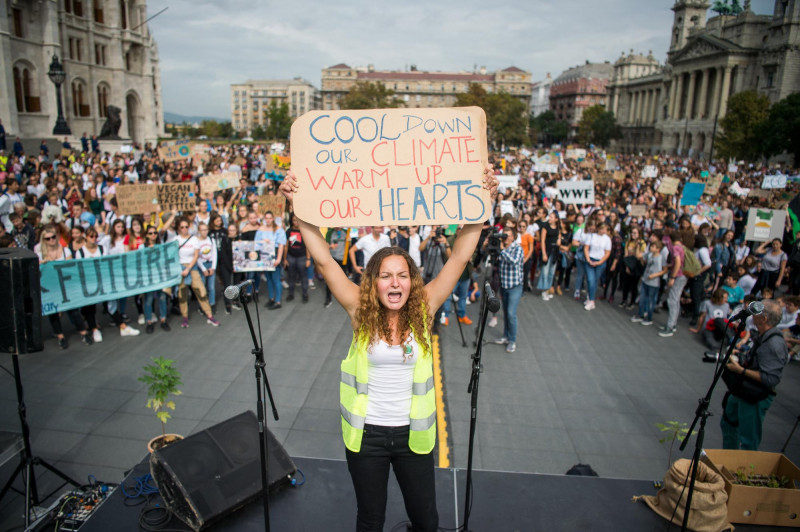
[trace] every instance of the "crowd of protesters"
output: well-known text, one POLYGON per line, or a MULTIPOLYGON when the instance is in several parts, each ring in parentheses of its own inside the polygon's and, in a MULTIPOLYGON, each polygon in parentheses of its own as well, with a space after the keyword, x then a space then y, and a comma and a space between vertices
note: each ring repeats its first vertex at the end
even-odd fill
MULTIPOLYGON (((672 336, 682 315, 693 331, 701 329, 708 344, 720 335, 709 334, 724 302, 726 314, 752 296, 779 299, 785 310, 786 342, 798 353, 797 299, 800 289, 800 233, 793 232, 789 215, 783 237, 769 242, 746 242, 745 228, 750 207, 775 207, 798 194, 796 181, 769 197, 738 195, 733 187, 758 189, 765 174, 776 172, 765 167, 740 164, 735 172, 691 158, 616 154, 616 164, 624 179, 612 179, 605 170, 605 155, 589 152, 590 166, 562 158, 558 174, 538 172, 532 155, 494 154, 491 158, 497 173, 516 177, 494 205, 474 261, 463 274, 452 299, 458 321, 470 325, 465 306, 479 298, 480 278, 490 232, 510 228, 523 253, 523 291, 540 293, 543 304, 557 297, 575 297, 588 312, 613 303, 631 312, 631 322, 652 326, 658 313, 665 315, 659 336, 672 336), (679 177, 682 183, 706 179, 706 172, 728 176, 714 196, 704 196, 697 206, 680 206, 680 191, 667 196, 658 192, 662 177, 679 177), (593 205, 565 204, 558 196, 555 181, 593 179, 596 187, 593 205), (644 165, 657 166, 658 178, 642 178, 644 165), (644 206, 646 215, 631 216, 633 206, 644 206)), ((150 144, 125 153, 102 153, 94 142, 66 155, 51 156, 45 149, 36 155, 0 152, 0 247, 18 246, 34 250, 42 261, 72 260, 134 252, 142 247, 178 241, 182 278, 179 286, 65 312, 85 344, 102 341, 98 310, 125 336, 139 335, 134 320, 148 333, 170 330, 169 315, 179 316, 181 327, 189 327, 193 300, 204 324, 217 327, 220 288, 250 277, 272 311, 294 300, 297 287, 304 304, 319 278, 290 213, 259 212, 258 197, 278 193, 269 147, 254 145, 211 146, 206 159, 196 166, 191 158, 166 164, 150 144), (197 182, 198 196, 196 210, 121 215, 115 191, 128 184, 197 182), (266 272, 234 273, 231 244, 237 240, 267 240, 276 244, 274 269, 266 272), (202 195, 198 178, 223 170, 241 173, 240 187, 202 195)), ((331 253, 355 283, 372 253, 384 246, 397 245, 409 251, 426 279, 434 277, 446 261, 457 230, 452 226, 391 226, 326 229, 331 253)), ((59 314, 47 317, 61 348, 68 346, 59 314)), ((437 315, 437 325, 448 325, 453 308, 449 300, 437 315)), ((226 314, 239 306, 221 298, 226 314)), ((331 293, 326 287, 325 306, 331 305, 331 293)), ((489 326, 497 325, 497 316, 492 316, 489 326)))

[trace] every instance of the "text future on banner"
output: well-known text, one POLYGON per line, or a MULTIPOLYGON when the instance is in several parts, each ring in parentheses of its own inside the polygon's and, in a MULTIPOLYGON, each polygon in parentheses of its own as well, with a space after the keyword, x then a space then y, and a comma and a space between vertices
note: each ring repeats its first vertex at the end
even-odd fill
POLYGON ((190 157, 192 154, 192 148, 189 140, 178 140, 174 141, 161 142, 158 149, 159 157, 166 162, 175 162, 190 157))
POLYGON ((46 315, 86 306, 91 304, 118 299, 162 289, 179 284, 181 277, 181 266, 179 262, 177 242, 148 247, 141 247, 136 251, 115 255, 107 255, 95 258, 48 262, 40 266, 42 314, 46 315))
POLYGON ((558 198, 567 204, 593 204, 595 199, 594 188, 594 182, 589 180, 583 181, 557 181, 558 198))
POLYGON ((485 112, 477 107, 462 108, 392 109, 349 111, 312 111, 297 119, 292 126, 291 163, 300 185, 294 205, 300 219, 322 226, 441 224, 479 222, 489 217, 491 204, 489 194, 483 187, 483 171, 488 161, 485 112))

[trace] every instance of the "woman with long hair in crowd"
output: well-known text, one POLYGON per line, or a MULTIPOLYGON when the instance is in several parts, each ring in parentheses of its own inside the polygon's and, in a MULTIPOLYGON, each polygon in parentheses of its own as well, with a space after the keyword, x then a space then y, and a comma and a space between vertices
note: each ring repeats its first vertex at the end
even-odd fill
POLYGON ((621 281, 622 295, 620 307, 626 307, 632 309, 637 299, 639 282, 643 273, 645 268, 644 255, 647 250, 647 244, 643 237, 641 228, 637 225, 633 225, 630 229, 628 240, 625 247, 621 270, 621 281))
MULTIPOLYGON (((167 296, 163 289, 158 289, 144 294, 144 300, 143 309, 146 326, 145 331, 148 334, 152 334, 157 321, 153 315, 153 307, 154 303, 158 305, 159 311, 160 327, 165 331, 170 331, 170 327, 167 321, 167 296)), ((159 234, 155 226, 150 225, 145 232, 145 239, 142 248, 152 247, 159 244, 159 234)))
MULTIPOLYGON (((124 240, 125 245, 129 251, 136 251, 145 243, 144 223, 142 217, 137 215, 131 219, 130 227, 124 240)), ((143 294, 138 294, 133 298, 137 308, 139 325, 144 325, 146 320, 143 308, 143 294)), ((127 299, 121 306, 123 315, 125 312, 127 299)))
POLYGON ((755 250, 755 254, 761 255, 760 272, 753 293, 757 293, 764 288, 769 288, 773 290, 782 283, 788 257, 782 249, 782 243, 780 239, 776 238, 769 241, 765 241, 755 250))
POLYGON ((576 248, 575 255, 575 265, 576 273, 574 295, 574 299, 580 301, 583 284, 586 273, 586 256, 584 250, 586 242, 590 235, 594 233, 596 229, 596 221, 594 217, 588 217, 582 225, 577 225, 573 232, 572 241, 572 246, 576 248))
POLYGON ((571 249, 573 232, 571 224, 566 220, 562 219, 559 223, 560 231, 560 241, 558 249, 559 253, 559 258, 556 265, 556 271, 554 281, 554 288, 557 295, 563 295, 562 287, 568 290, 574 261, 573 254, 571 249))
POLYGON ((584 238, 583 253, 586 260, 585 265, 585 269, 587 284, 587 299, 584 305, 585 310, 594 310, 596 305, 595 300, 598 284, 607 266, 607 263, 611 254, 612 242, 608 234, 608 226, 604 223, 597 224, 597 233, 587 234, 584 238))
MULTIPOLYGON (((39 263, 44 264, 50 262, 70 260, 73 256, 69 248, 62 246, 58 240, 56 227, 51 224, 47 224, 42 230, 39 243, 36 247, 35 251, 39 258, 39 263)), ((90 334, 78 308, 66 311, 70 320, 78 331, 81 336, 82 341, 88 345, 93 344, 93 338, 90 334)), ((61 349, 66 349, 68 346, 68 342, 63 332, 60 318, 60 314, 57 312, 48 315, 48 319, 55 334, 58 340, 58 344, 61 349)))
MULTIPOLYGON (((608 230, 608 234, 612 243, 611 253, 604 274, 597 283, 603 285, 603 293, 600 299, 607 299, 609 303, 613 303, 619 279, 619 275, 622 268, 622 257, 623 253, 622 238, 618 232, 614 229, 615 225, 606 224, 608 230)), ((613 211, 608 219, 617 220, 616 215, 613 211)), ((620 224, 616 223, 617 228, 620 224)))
POLYGON ((734 267, 736 263, 734 241, 734 232, 731 230, 726 230, 715 240, 711 256, 713 265, 712 264, 713 285, 712 292, 721 287, 723 278, 730 273, 735 272, 734 267))
POLYGON ((548 302, 554 295, 553 282, 553 278, 555 271, 556 263, 559 259, 559 247, 561 243, 558 211, 552 210, 547 216, 546 220, 541 227, 539 237, 540 241, 542 266, 541 267, 537 287, 541 291, 542 299, 548 302))
POLYGON ((286 232, 276 223, 274 215, 270 210, 264 213, 264 222, 260 229, 256 232, 255 240, 268 242, 274 246, 275 259, 273 265, 273 269, 266 272, 268 296, 270 300, 264 305, 271 310, 279 309, 282 307, 281 302, 283 288, 281 283, 282 263, 287 242, 286 237, 286 232))
MULTIPOLYGON (((299 226, 309 250, 334 296, 349 315, 353 332, 350 350, 341 367, 340 402, 343 435, 348 465, 355 490, 357 505, 357 530, 382 530, 385 519, 388 474, 391 465, 402 491, 406 509, 413 530, 432 532, 438 530, 438 513, 436 507, 433 449, 436 441, 436 406, 433 382, 432 326, 435 312, 449 296, 476 247, 482 227, 481 223, 465 225, 456 238, 450 256, 437 276, 425 286, 419 270, 407 252, 397 247, 387 247, 376 252, 365 266, 360 286, 353 285, 331 255, 329 248, 318 227, 301 220, 299 226)), ((280 188, 290 202, 298 188, 297 179, 290 171, 280 188)), ((493 192, 497 185, 497 180, 488 166, 484 176, 484 186, 493 192)))
MULTIPOLYGON (((214 244, 216 249, 217 261, 217 273, 221 282, 223 289, 232 284, 233 269, 232 250, 231 240, 229 237, 229 230, 230 226, 226 228, 223 217, 214 210, 211 215, 209 233, 209 237, 214 244)), ((232 303, 227 298, 223 298, 226 314, 231 314, 232 303)), ((231 224, 232 227, 236 228, 235 224, 231 224)))
POLYGON ((530 292, 532 289, 530 281, 530 274, 532 263, 532 258, 534 251, 534 236, 527 231, 529 222, 524 218, 518 221, 519 234, 523 251, 523 258, 524 262, 523 267, 523 290, 530 292))
POLYGON ((197 238, 189 233, 190 221, 185 217, 179 219, 177 240, 179 247, 178 253, 182 271, 182 276, 178 291, 180 312, 182 317, 181 328, 189 328, 188 312, 189 296, 189 286, 194 293, 203 314, 207 319, 207 323, 216 327, 220 325, 213 315, 198 264, 197 264, 200 252, 197 238))
MULTIPOLYGON (((83 259, 92 258, 98 258, 103 256, 104 250, 98 243, 99 236, 95 227, 90 227, 86 229, 82 239, 84 245, 79 249, 75 258, 83 259)), ((92 332, 94 342, 102 342, 103 338, 96 319, 96 304, 90 304, 81 308, 81 313, 86 322, 88 327, 92 332)))
POLYGON ((198 234, 196 235, 199 254, 197 263, 201 273, 202 279, 208 295, 209 304, 212 310, 212 313, 216 314, 216 290, 217 258, 217 249, 215 244, 209 236, 209 226, 204 222, 199 222, 197 226, 198 234))
MULTIPOLYGON (((109 234, 105 235, 99 244, 103 246, 105 255, 120 255, 129 251, 125 244, 125 240, 127 236, 126 226, 123 218, 116 218, 111 225, 109 234)), ((121 299, 108 301, 108 312, 115 325, 119 328, 121 336, 135 336, 140 334, 140 330, 127 326, 128 317, 125 314, 125 309, 128 298, 119 298, 121 299)))

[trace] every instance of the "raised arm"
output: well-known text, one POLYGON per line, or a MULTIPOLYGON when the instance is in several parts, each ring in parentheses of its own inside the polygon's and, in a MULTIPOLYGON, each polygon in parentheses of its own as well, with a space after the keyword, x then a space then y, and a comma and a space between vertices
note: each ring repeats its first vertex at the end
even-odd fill
MULTIPOLYGON (((351 319, 351 323, 355 323, 355 314, 358 307, 360 292, 359 287, 349 280, 343 270, 331 256, 329 247, 318 227, 303 220, 298 217, 298 226, 300 230, 308 252, 317 266, 332 294, 347 312, 351 319)), ((290 203, 293 201, 293 194, 297 189, 297 178, 290 170, 279 188, 290 203)))

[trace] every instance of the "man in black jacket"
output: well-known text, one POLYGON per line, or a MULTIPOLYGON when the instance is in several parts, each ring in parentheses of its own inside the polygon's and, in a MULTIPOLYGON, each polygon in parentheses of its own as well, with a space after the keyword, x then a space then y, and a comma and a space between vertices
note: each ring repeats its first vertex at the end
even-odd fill
POLYGON ((729 449, 758 450, 761 441, 763 421, 767 411, 775 398, 775 387, 779 384, 783 369, 788 360, 788 352, 781 331, 776 328, 781 319, 782 312, 779 304, 772 300, 763 300, 764 312, 751 318, 758 331, 747 357, 740 361, 732 360, 726 365, 726 370, 732 374, 741 376, 741 385, 732 388, 729 381, 729 391, 723 400, 724 412, 720 423, 723 437, 723 448, 729 449))

